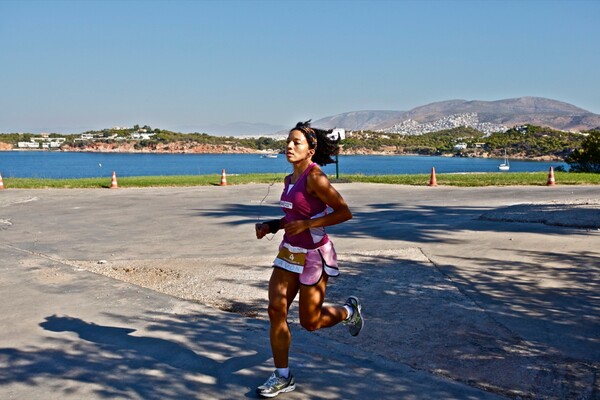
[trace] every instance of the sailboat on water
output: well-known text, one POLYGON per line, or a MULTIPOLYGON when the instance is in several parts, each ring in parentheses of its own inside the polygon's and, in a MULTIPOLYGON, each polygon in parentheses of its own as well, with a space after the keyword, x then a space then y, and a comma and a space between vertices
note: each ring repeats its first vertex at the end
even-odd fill
POLYGON ((498 169, 501 171, 509 171, 510 167, 508 159, 506 154, 506 150, 504 150, 504 162, 500 164, 499 163, 498 169))

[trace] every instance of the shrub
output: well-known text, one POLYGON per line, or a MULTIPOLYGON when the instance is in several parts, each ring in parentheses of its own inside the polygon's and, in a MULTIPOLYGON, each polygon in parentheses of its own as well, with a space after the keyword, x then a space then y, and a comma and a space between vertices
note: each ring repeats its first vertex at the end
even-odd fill
POLYGON ((577 149, 564 159, 570 166, 570 170, 574 172, 593 172, 597 173, 600 172, 600 131, 592 131, 583 141, 580 149, 577 149))

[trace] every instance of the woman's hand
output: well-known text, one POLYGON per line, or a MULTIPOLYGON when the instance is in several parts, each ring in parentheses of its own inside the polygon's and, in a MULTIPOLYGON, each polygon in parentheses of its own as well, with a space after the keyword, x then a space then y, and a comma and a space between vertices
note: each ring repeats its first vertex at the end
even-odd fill
POLYGON ((262 238, 269 233, 269 227, 267 224, 263 223, 256 223, 255 226, 256 235, 257 239, 261 239, 262 238))
POLYGON ((305 230, 310 228, 310 220, 296 220, 294 221, 288 222, 284 227, 286 234, 291 235, 296 235, 304 231, 305 230))

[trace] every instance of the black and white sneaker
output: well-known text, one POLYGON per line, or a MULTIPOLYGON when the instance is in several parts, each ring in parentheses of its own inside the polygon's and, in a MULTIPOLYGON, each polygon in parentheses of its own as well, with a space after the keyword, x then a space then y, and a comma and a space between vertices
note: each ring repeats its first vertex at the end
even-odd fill
POLYGON ((270 398, 274 397, 281 393, 291 392, 291 391, 295 390, 295 381, 293 375, 290 373, 288 378, 285 378, 279 375, 278 371, 276 370, 263 385, 259 386, 256 390, 257 394, 263 397, 270 398))
POLYGON ((345 304, 353 309, 353 313, 351 318, 342 322, 347 325, 348 325, 350 334, 353 336, 357 336, 361 331, 364 325, 364 320, 362 316, 361 309, 361 305, 359 299, 355 296, 350 296, 347 300, 345 304))

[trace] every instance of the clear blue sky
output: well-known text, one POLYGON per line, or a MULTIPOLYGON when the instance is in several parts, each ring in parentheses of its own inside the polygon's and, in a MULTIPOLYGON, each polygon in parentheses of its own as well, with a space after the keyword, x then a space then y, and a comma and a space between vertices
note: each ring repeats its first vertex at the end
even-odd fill
POLYGON ((27 1, 0 0, 0 132, 47 132, 78 133, 86 130, 138 124, 184 132, 210 132, 215 126, 243 122, 288 127, 303 119, 316 119, 345 112, 363 110, 408 110, 428 103, 452 99, 493 100, 526 96, 545 97, 567 102, 595 113, 600 113, 600 1, 492 1, 180 1, 27 1))

